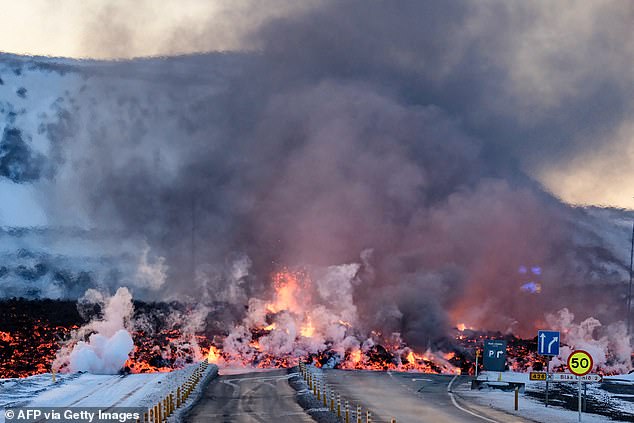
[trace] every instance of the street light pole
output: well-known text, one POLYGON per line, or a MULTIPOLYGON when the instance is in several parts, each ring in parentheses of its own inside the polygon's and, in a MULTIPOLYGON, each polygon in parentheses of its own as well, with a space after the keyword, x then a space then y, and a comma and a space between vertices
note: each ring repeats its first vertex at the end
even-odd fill
POLYGON ((632 309, 632 271, 633 273, 632 265, 634 265, 634 222, 632 222, 632 245, 630 249, 630 283, 629 288, 627 292, 627 334, 631 335, 632 324, 631 323, 632 319, 631 315, 632 309))

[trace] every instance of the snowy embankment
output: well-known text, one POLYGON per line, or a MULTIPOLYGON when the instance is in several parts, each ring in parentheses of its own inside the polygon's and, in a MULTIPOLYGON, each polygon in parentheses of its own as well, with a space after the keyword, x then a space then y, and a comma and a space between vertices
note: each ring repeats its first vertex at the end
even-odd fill
MULTIPOLYGON (((30 407, 140 407, 147 408, 152 406, 186 381, 198 366, 192 365, 183 369, 168 373, 156 373, 121 375, 97 375, 85 373, 66 374, 58 375, 56 383, 52 382, 51 374, 43 374, 21 379, 0 379, 0 408, 29 406, 30 407)), ((217 375, 218 368, 214 365, 210 365, 203 376, 203 381, 207 378, 211 378, 217 375)), ((192 402, 197 397, 195 392, 187 402, 192 402)), ((4 423, 4 413, 0 413, 0 423, 4 423)))
MULTIPOLYGON (((530 381, 528 373, 505 372, 501 373, 501 382, 525 383, 525 390, 519 394, 519 411, 514 411, 514 392, 495 389, 500 379, 500 372, 484 372, 478 376, 478 380, 491 382, 489 387, 479 390, 470 390, 467 385, 462 385, 460 390, 456 393, 462 398, 512 414, 540 422, 574 422, 578 420, 577 401, 577 383, 550 383, 550 406, 546 408, 543 398, 545 391, 545 382, 530 381)), ((583 422, 634 421, 634 404, 633 400, 634 374, 605 376, 602 383, 587 383, 586 390, 588 412, 583 413, 583 422)))

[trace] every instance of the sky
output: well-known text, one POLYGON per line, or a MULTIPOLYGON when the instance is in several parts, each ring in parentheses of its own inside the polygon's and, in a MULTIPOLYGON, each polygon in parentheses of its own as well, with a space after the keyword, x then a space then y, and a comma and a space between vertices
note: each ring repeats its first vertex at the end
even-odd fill
MULTIPOLYGON (((23 2, 0 0, 3 22, 0 28, 0 51, 20 54, 107 59, 126 59, 135 57, 183 54, 211 51, 252 51, 261 48, 256 29, 273 19, 291 17, 330 2, 313 0, 300 2, 277 0, 262 2, 251 0, 230 1, 168 0, 158 2, 150 0, 87 1, 67 0, 32 0, 23 2)), ((621 80, 622 87, 629 89, 634 71, 634 39, 626 24, 634 25, 630 2, 597 1, 580 3, 562 2, 532 2, 531 6, 481 2, 484 7, 475 7, 470 26, 457 30, 477 33, 494 12, 504 9, 509 23, 517 22, 517 38, 513 39, 505 55, 497 54, 492 41, 490 54, 497 60, 508 61, 509 76, 518 106, 525 109, 524 123, 528 131, 540 115, 559 112, 556 108, 574 96, 588 78, 601 84, 601 79, 621 80), (530 26, 523 26, 523 16, 530 16, 530 26)), ((629 108, 611 124, 592 131, 585 131, 582 118, 571 134, 582 141, 573 144, 593 145, 590 149, 569 148, 545 159, 538 150, 522 149, 520 159, 526 171, 558 197, 573 204, 634 208, 634 128, 631 105, 608 104, 604 107, 629 108)), ((410 60, 409 66, 415 66, 418 59, 393 56, 389 60, 410 60)), ((551 143, 567 145, 569 140, 554 139, 551 143)), ((440 29, 435 36, 444 36, 440 29)))

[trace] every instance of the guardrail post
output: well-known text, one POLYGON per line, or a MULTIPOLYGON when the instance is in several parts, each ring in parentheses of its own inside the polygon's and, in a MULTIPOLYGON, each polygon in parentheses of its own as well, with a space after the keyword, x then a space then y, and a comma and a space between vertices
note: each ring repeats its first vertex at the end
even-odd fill
POLYGON ((518 409, 518 405, 519 399, 518 401, 519 393, 519 386, 516 386, 515 391, 515 395, 514 408, 516 412, 518 409))
POLYGON ((327 399, 327 394, 325 382, 324 383, 322 386, 323 393, 322 391, 323 397, 323 403, 326 408, 328 406, 327 399))

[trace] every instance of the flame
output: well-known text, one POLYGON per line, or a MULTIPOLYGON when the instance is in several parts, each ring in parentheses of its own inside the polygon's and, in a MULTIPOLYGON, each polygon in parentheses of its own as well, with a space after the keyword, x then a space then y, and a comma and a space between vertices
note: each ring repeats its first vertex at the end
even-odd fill
POLYGON ((273 279, 273 286, 275 290, 275 293, 273 302, 267 304, 267 310, 272 313, 277 313, 284 310, 295 312, 299 311, 301 309, 298 305, 298 299, 301 289, 301 283, 303 282, 304 276, 301 272, 292 272, 286 269, 274 274, 273 279))
POLYGON ((263 330, 270 331, 274 330, 276 327, 276 323, 271 323, 271 324, 263 328, 263 330))
POLYGON ((307 321, 302 326, 300 330, 300 335, 307 338, 311 338, 314 334, 315 332, 315 328, 312 324, 311 318, 307 318, 307 321))
POLYGON ((220 352, 216 347, 212 345, 209 350, 208 354, 207 355, 208 362, 211 363, 215 364, 220 360, 221 356, 220 352))

